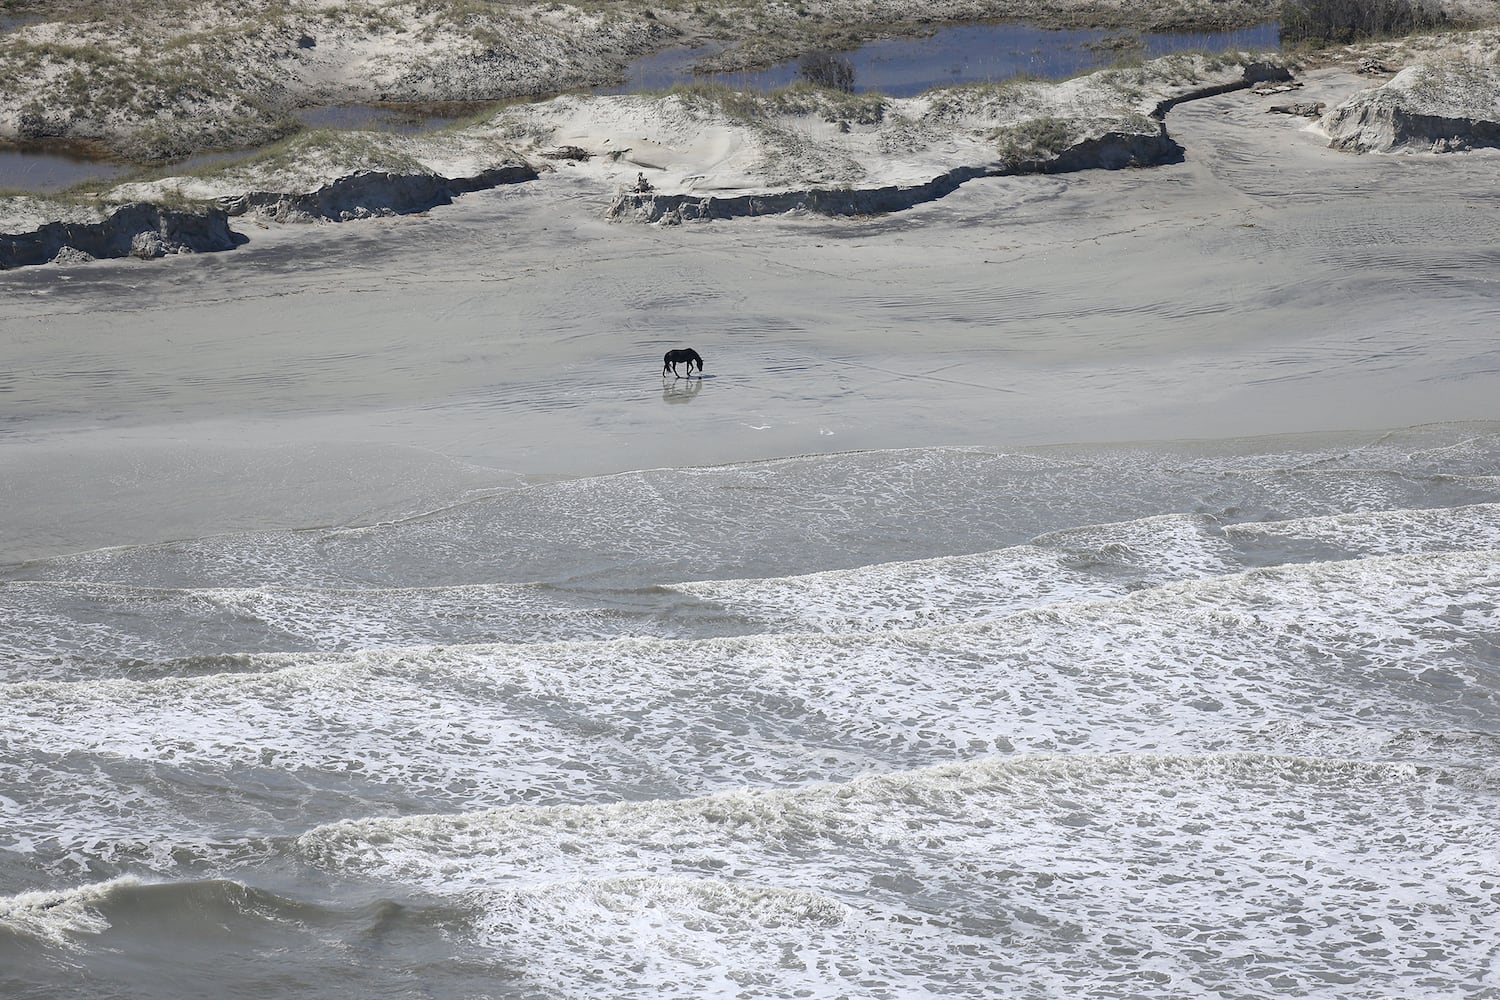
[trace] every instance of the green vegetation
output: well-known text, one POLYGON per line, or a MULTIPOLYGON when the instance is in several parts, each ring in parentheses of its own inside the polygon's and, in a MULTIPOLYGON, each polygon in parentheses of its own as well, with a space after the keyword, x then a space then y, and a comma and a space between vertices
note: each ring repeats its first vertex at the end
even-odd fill
POLYGON ((1063 117, 1052 115, 1039 115, 992 131, 990 137, 997 147, 1001 159, 1013 164, 1049 159, 1062 153, 1091 136, 1109 133, 1155 135, 1159 127, 1150 117, 1136 112, 1119 111, 1101 116, 1063 117))
POLYGON ((1132 93, 1138 100, 1153 88, 1186 86, 1201 83, 1213 74, 1242 66, 1249 56, 1242 52, 1182 51, 1132 65, 1117 65, 1098 72, 1100 80, 1122 91, 1132 93))
POLYGON ((1038 87, 1047 85, 1037 78, 1023 75, 1000 81, 967 83, 940 89, 929 93, 928 119, 937 122, 951 122, 978 115, 1001 117, 1017 115, 1023 108, 1037 105, 1038 87))
POLYGON ((874 91, 856 93, 840 88, 833 88, 800 81, 770 92, 767 96, 772 109, 781 114, 817 114, 828 122, 848 122, 865 125, 875 125, 882 121, 891 100, 887 96, 874 91))
POLYGON ((676 85, 664 91, 657 91, 654 96, 674 96, 690 107, 709 107, 736 121, 754 122, 778 115, 816 114, 829 122, 849 122, 873 126, 883 120, 891 98, 877 92, 856 93, 822 87, 803 81, 765 92, 737 90, 724 84, 698 82, 676 85))
POLYGON ((1002 159, 1011 162, 1040 159, 1056 155, 1069 147, 1075 140, 1077 124, 1070 119, 1051 116, 1039 116, 1016 124, 996 129, 990 136, 997 145, 1002 159))
POLYGON ((259 142, 285 133, 296 125, 262 97, 275 66, 237 66, 220 32, 200 30, 150 39, 121 30, 106 40, 111 28, 96 25, 65 40, 9 35, 0 49, 0 94, 38 94, 22 107, 21 134, 33 137, 103 138, 114 133, 120 123, 128 123, 114 145, 117 153, 143 163, 178 158, 206 149, 259 142))
POLYGON ((668 89, 648 96, 674 96, 690 108, 706 108, 717 111, 733 119, 745 121, 753 121, 764 117, 767 109, 765 96, 752 91, 737 90, 723 83, 695 82, 675 85, 668 89))
MULTIPOLYGON (((258 172, 292 172, 311 163, 335 163, 342 170, 377 170, 395 173, 415 173, 430 172, 429 168, 408 151, 405 137, 385 133, 320 129, 301 132, 249 155, 234 166, 258 172)), ((216 172, 225 168, 219 166, 210 168, 208 172, 216 172)))
MULTIPOLYGON (((526 105, 533 103, 533 99, 529 97, 516 97, 499 101, 474 103, 467 106, 468 110, 433 131, 440 133, 450 134, 464 131, 485 124, 507 108, 526 105)), ((457 105, 449 105, 457 114, 461 106, 457 105)), ((444 105, 436 105, 432 107, 444 107, 444 105)))
POLYGON ((816 86, 847 92, 854 91, 855 71, 852 62, 848 58, 826 50, 814 50, 803 55, 799 62, 798 73, 802 79, 816 86))
POLYGON ((1144 45, 1139 36, 1132 33, 1120 33, 1107 35, 1096 41, 1082 43, 1084 48, 1098 55, 1113 54, 1117 60, 1129 60, 1137 62, 1144 58, 1144 45))
MULTIPOLYGON (((72 186, 66 190, 39 195, 35 192, 0 187, 0 219, 7 214, 3 209, 5 202, 25 204, 29 206, 54 205, 62 205, 70 208, 87 207, 97 207, 100 203, 93 191, 98 185, 90 180, 72 186)), ((52 211, 47 214, 61 216, 65 213, 52 211)))

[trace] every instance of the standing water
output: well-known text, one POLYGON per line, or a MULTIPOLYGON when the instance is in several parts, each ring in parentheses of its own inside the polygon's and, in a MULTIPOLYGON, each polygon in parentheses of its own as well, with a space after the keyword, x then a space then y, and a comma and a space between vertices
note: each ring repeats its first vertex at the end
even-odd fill
MULTIPOLYGON (((1108 66, 1125 56, 1155 57, 1182 51, 1275 50, 1279 45, 1279 24, 1269 23, 1245 29, 1211 32, 1126 33, 1082 29, 1057 30, 1012 23, 951 26, 924 37, 879 40, 841 54, 854 68, 854 88, 859 91, 873 90, 897 97, 911 96, 931 88, 966 83, 995 82, 1023 75, 1053 80, 1108 66)), ((664 52, 639 60, 627 69, 625 85, 604 91, 614 93, 659 89, 694 81, 721 82, 740 89, 773 89, 798 79, 799 60, 792 60, 758 71, 695 74, 691 66, 716 50, 705 47, 664 52)))

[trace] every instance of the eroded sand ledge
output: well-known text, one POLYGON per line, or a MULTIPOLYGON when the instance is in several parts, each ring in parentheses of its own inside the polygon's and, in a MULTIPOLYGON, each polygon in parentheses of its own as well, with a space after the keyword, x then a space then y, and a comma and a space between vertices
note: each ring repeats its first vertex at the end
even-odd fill
POLYGON ((48 221, 29 233, 0 234, 0 269, 58 261, 64 263, 131 256, 149 259, 175 253, 229 250, 248 241, 243 235, 231 231, 227 213, 221 209, 206 209, 188 212, 165 209, 149 203, 130 203, 114 208, 98 221, 48 221))

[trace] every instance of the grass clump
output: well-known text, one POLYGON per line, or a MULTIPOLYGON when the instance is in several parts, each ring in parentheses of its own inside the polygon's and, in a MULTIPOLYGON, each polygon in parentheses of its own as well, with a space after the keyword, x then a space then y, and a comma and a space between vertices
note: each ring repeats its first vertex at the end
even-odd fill
POLYGON ((855 70, 853 64, 848 58, 824 49, 819 49, 804 54, 799 61, 798 73, 803 80, 817 86, 850 93, 854 90, 855 70))
POLYGON ((799 81, 771 92, 767 95, 770 108, 780 114, 816 114, 829 122, 850 122, 865 125, 876 125, 882 121, 889 106, 889 98, 877 92, 856 92, 799 81))
POLYGON ((684 84, 678 84, 663 92, 663 96, 674 96, 689 108, 717 110, 730 118, 746 122, 754 122, 768 118, 768 103, 759 93, 734 89, 725 84, 708 82, 693 82, 684 84))
POLYGON ((1038 87, 1047 85, 1047 81, 1028 75, 1019 75, 1002 80, 966 83, 928 90, 929 105, 925 117, 935 122, 953 122, 977 116, 1000 117, 1014 117, 1021 109, 1036 106, 1038 87))
POLYGON ((788 115, 819 115, 824 121, 876 125, 883 121, 891 99, 877 92, 856 93, 822 87, 801 80, 780 88, 762 92, 735 89, 725 84, 709 82, 678 84, 655 95, 676 97, 688 107, 698 110, 709 109, 746 124, 764 124, 774 117, 788 115))
POLYGON ((337 164, 340 170, 378 170, 393 173, 417 173, 430 172, 428 167, 403 148, 403 137, 375 132, 355 132, 332 129, 316 129, 302 132, 247 157, 238 165, 251 170, 274 172, 294 171, 310 163, 325 162, 337 164))
POLYGON ((1040 159, 1055 156, 1068 148, 1075 141, 1076 131, 1074 123, 1068 119, 1052 116, 1038 116, 1021 122, 996 129, 990 138, 997 144, 1002 159, 1011 162, 1040 159))
POLYGON ((1452 115, 1482 119, 1500 113, 1500 71, 1493 66, 1458 58, 1418 64, 1408 87, 1409 93, 1425 107, 1442 110, 1452 115))

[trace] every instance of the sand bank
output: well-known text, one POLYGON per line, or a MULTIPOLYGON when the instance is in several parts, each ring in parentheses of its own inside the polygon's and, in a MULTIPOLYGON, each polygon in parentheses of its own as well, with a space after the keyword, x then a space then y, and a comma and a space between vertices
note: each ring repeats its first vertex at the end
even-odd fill
MULTIPOLYGON (((1492 248, 1500 241, 1492 149, 1445 155, 1355 156, 1332 150, 1309 120, 1268 111, 1282 96, 1239 91, 1177 107, 1167 117, 1183 162, 1136 170, 975 179, 941 200, 879 218, 832 219, 802 214, 674 227, 614 224, 605 219, 616 190, 582 170, 557 169, 548 182, 474 193, 432 213, 316 227, 245 222, 249 243, 231 253, 22 269, 1 275, 6 302, 0 537, 29 540, 0 559, 178 534, 357 521, 528 478, 761 459, 807 452, 945 444, 1013 448, 1047 443, 1220 437, 1398 426, 1493 417, 1500 374, 1492 248), (708 359, 704 380, 661 380, 661 352, 687 343, 708 359)), ((1336 68, 1306 75, 1297 99, 1338 104, 1370 81, 1336 68)))

